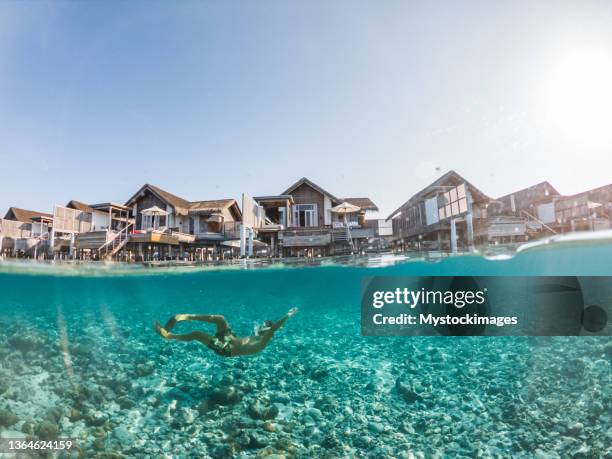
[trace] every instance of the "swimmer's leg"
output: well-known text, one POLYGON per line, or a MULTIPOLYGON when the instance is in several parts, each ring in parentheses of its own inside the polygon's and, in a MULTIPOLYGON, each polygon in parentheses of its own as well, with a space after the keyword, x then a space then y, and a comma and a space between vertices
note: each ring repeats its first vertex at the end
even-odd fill
POLYGON ((164 338, 164 331, 169 333, 178 322, 187 321, 198 321, 216 324, 217 329, 217 333, 223 332, 230 327, 223 315, 206 315, 184 314, 176 314, 170 318, 164 327, 161 327, 157 321, 154 324, 156 331, 164 338))
POLYGON ((214 341, 214 337, 200 331, 194 331, 189 333, 183 334, 176 334, 168 333, 167 331, 160 327, 161 330, 160 335, 166 339, 187 342, 196 340, 207 346, 211 346, 214 341))
POLYGON ((163 328, 158 321, 154 321, 154 328, 158 334, 164 338, 168 339, 167 337, 169 333, 178 322, 186 320, 187 314, 178 314, 171 317, 167 322, 163 328))
POLYGON ((221 333, 228 329, 229 329, 229 324, 223 315, 196 315, 190 314, 192 315, 184 315, 188 318, 183 320, 190 320, 211 323, 215 324, 217 328, 217 333, 221 333))

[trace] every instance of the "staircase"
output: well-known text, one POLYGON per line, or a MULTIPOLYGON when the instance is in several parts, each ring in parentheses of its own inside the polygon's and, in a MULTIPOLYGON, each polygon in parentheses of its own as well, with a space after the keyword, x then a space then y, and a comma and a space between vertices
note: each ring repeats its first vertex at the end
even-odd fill
POLYGON ((106 241, 103 245, 99 246, 98 251, 100 259, 109 260, 116 254, 126 245, 130 238, 130 234, 133 227, 133 223, 130 223, 124 228, 118 232, 113 235, 110 240, 106 241))
POLYGON ((336 245, 348 245, 353 252, 354 246, 349 227, 347 226, 337 228, 333 228, 332 233, 332 242, 336 245))
POLYGON ((525 223, 527 232, 530 233, 542 233, 544 228, 549 231, 553 234, 559 234, 555 230, 525 210, 521 210, 521 214, 522 213, 526 219, 525 223))
POLYGON ((332 238, 334 243, 338 242, 341 243, 348 243, 348 241, 349 235, 346 227, 337 227, 339 228, 334 228, 332 232, 332 238))

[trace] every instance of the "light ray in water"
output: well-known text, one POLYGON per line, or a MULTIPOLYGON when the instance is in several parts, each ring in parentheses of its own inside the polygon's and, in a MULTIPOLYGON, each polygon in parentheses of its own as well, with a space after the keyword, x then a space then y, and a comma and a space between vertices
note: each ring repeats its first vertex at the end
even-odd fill
POLYGON ((69 346, 68 336, 63 313, 61 305, 57 305, 57 318, 58 324, 59 340, 60 346, 62 350, 62 355, 65 369, 70 383, 73 383, 74 376, 72 364, 72 360, 70 355, 69 346))
POLYGON ((104 322, 111 335, 116 339, 120 339, 122 337, 118 327, 114 315, 110 311, 106 304, 101 304, 100 307, 101 314, 104 322))

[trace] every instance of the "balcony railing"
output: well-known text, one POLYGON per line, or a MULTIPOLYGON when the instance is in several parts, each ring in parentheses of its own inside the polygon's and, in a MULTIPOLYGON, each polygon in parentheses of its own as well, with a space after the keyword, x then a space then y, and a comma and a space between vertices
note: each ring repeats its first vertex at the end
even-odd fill
POLYGON ((222 225, 219 232, 207 231, 198 231, 194 233, 196 239, 211 240, 223 240, 240 239, 240 222, 227 222, 222 225))
POLYGON ((351 228, 350 231, 351 236, 353 239, 364 238, 368 238, 375 237, 376 233, 374 228, 351 228))
POLYGON ((6 237, 17 238, 28 238, 32 237, 31 224, 18 221, 7 220, 5 219, 0 219, 0 236, 6 237))

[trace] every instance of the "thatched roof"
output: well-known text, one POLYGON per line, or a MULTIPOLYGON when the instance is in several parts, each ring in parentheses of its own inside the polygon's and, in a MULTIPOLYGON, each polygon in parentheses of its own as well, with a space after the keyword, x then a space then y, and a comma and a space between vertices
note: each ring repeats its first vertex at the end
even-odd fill
POLYGON ((21 222, 30 223, 39 217, 53 218, 52 214, 23 209, 14 207, 10 207, 6 214, 4 218, 8 220, 21 221, 21 222))
MULTIPOLYGON (((150 184, 145 184, 139 191, 135 196, 137 196, 142 191, 147 188, 159 197, 163 201, 175 208, 176 213, 187 215, 189 207, 191 203, 188 201, 158 187, 150 184)), ((130 205, 127 202, 126 205, 130 205)))
POLYGON ((241 212, 238 204, 235 199, 223 199, 219 200, 213 200, 193 202, 189 208, 189 213, 219 213, 226 209, 234 212, 236 218, 239 219, 241 218, 241 212))
POLYGON ((76 200, 72 200, 66 204, 66 207, 69 208, 77 210, 83 212, 91 213, 93 210, 90 206, 82 202, 76 200))
POLYGON ((176 213, 180 215, 187 215, 191 212, 201 212, 205 211, 216 212, 220 212, 226 209, 231 209, 235 214, 237 219, 241 219, 241 212, 238 204, 235 199, 207 200, 201 201, 188 201, 151 184, 145 184, 126 202, 126 206, 130 206, 145 190, 149 190, 160 199, 174 208, 176 213))
POLYGON ((360 207, 363 210, 369 210, 378 211, 379 209, 378 208, 373 201, 369 198, 344 198, 343 202, 344 201, 356 206, 360 207))

